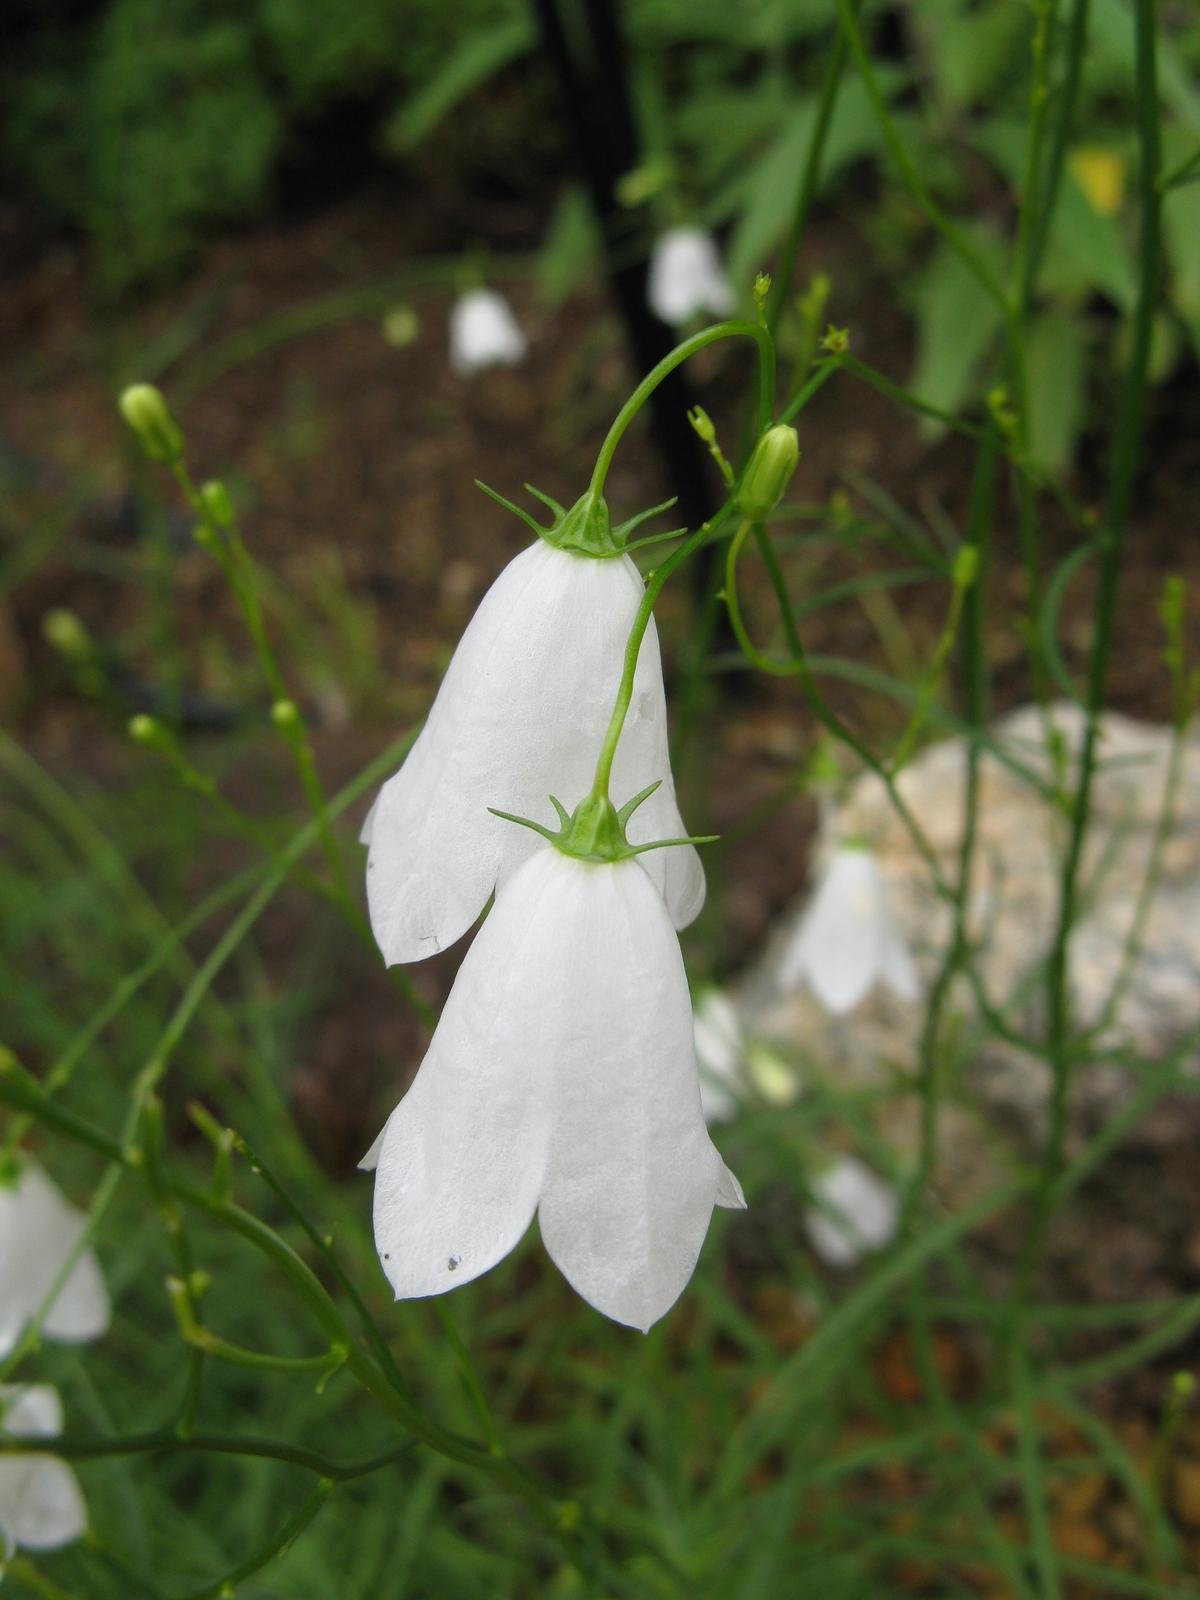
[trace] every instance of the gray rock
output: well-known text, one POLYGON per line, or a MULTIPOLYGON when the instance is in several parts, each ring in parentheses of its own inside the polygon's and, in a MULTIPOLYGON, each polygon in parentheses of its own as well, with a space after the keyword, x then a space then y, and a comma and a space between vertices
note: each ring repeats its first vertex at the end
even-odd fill
MULTIPOLYGON (((1172 758, 1173 731, 1109 712, 1103 720, 1082 873, 1083 902, 1068 956, 1074 1025, 1098 1028, 1094 1055, 1076 1071, 1072 1108, 1073 1137, 1092 1129, 1130 1094, 1138 1072, 1102 1059, 1114 1046, 1126 1047, 1142 1061, 1154 1061, 1189 1040, 1194 1071, 1200 1015, 1200 740, 1192 736, 1178 750, 1176 795, 1170 818, 1164 821, 1164 800, 1172 758), (1157 849, 1162 867, 1153 895, 1146 894, 1148 868, 1157 849), (1144 917, 1135 960, 1124 959, 1137 917, 1144 917)), ((1082 742, 1084 714, 1071 702, 1051 706, 1048 723, 1034 706, 1007 715, 992 731, 995 743, 1025 770, 1015 771, 990 751, 981 756, 976 865, 968 925, 977 948, 972 966, 988 999, 1021 1034, 1045 1032, 1044 965, 1055 927, 1067 818, 1026 775, 1052 782, 1056 762, 1070 790, 1082 742)), ((1045 1063, 986 1029, 971 985, 960 978, 950 995, 943 1038, 951 1040, 939 1181, 960 1200, 989 1186, 1005 1161, 1001 1133, 1013 1134, 1027 1154, 1044 1127, 1050 1081, 1045 1063)), ((777 1041, 808 1073, 851 1088, 880 1088, 892 1075, 910 1081, 918 1066, 925 1000, 908 1005, 878 991, 848 1017, 829 1018, 807 991, 785 993, 778 976, 782 953, 808 890, 740 985, 736 999, 747 1032, 777 1041)), ((864 834, 872 843, 888 881, 894 915, 916 958, 926 991, 939 970, 951 928, 949 907, 933 892, 928 869, 876 777, 865 773, 821 825, 818 854, 849 834, 864 834)), ((948 880, 954 879, 962 826, 967 747, 958 739, 931 745, 903 771, 899 786, 948 880)), ((902 1164, 916 1143, 917 1109, 913 1095, 888 1097, 886 1133, 902 1164)), ((1196 1119, 1153 1119, 1167 1140, 1196 1119)))

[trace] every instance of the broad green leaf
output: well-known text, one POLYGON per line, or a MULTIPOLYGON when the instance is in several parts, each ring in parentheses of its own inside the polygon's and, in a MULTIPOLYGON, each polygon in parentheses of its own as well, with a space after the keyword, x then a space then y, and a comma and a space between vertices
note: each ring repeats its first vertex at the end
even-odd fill
MULTIPOLYGON (((943 241, 916 281, 917 357, 909 388, 921 399, 951 413, 958 410, 976 387, 978 367, 1000 327, 1001 315, 997 305, 959 255, 943 241)), ((999 248, 993 239, 978 239, 977 243, 988 258, 999 259, 999 248)), ((925 429, 936 429, 936 424, 924 424, 925 429)))
POLYGON ((1137 297, 1137 272, 1116 217, 1099 214, 1069 171, 1063 171, 1055 214, 1049 233, 1041 281, 1042 290, 1076 300, 1094 291, 1101 292, 1123 312, 1130 313, 1137 297))
POLYGON ((536 276, 539 298, 552 307, 561 304, 585 274, 588 266, 601 259, 601 242, 591 206, 582 189, 573 186, 563 194, 555 211, 537 259, 536 276))
MULTIPOLYGON (((747 283, 765 263, 767 257, 784 233, 791 218, 817 120, 816 97, 808 97, 780 135, 773 149, 759 159, 744 197, 741 214, 730 242, 728 260, 730 276, 735 284, 747 283)), ((826 185, 844 165, 879 148, 878 127, 865 90, 857 80, 843 86, 827 135, 821 179, 826 185)))
POLYGON ((532 48, 536 38, 536 31, 532 16, 517 16, 484 31, 466 34, 461 46, 454 51, 418 94, 399 107, 387 120, 381 135, 385 149, 397 154, 407 152, 419 144, 448 113, 481 83, 532 48))
POLYGON ((1025 341, 1030 447, 1033 458, 1042 467, 1057 473, 1069 467, 1084 419, 1088 349, 1087 327, 1082 317, 1059 309, 1036 318, 1028 329, 1025 341))

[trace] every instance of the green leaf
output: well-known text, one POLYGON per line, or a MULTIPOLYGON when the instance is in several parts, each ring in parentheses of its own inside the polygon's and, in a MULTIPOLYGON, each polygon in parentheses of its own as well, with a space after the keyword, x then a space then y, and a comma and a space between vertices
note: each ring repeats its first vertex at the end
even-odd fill
MULTIPOLYGON (((946 243, 939 244, 930 262, 916 281, 917 356, 909 387, 921 399, 950 413, 958 410, 975 389, 977 369, 1000 327, 1001 314, 998 306, 959 255, 946 243)), ((983 238, 977 241, 986 257, 999 260, 999 249, 994 240, 983 238)), ((924 432, 937 432, 937 424, 922 423, 924 432)))
POLYGON ((1115 217, 1102 215, 1092 205, 1071 173, 1065 170, 1061 180, 1057 206, 1048 237, 1041 286, 1045 292, 1076 300, 1093 291, 1102 293, 1125 314, 1132 314, 1137 294, 1137 272, 1115 217))
POLYGON ((560 305, 585 275, 588 267, 600 260, 600 237, 591 205, 582 189, 573 186, 563 194, 556 208, 537 259, 536 268, 537 291, 542 301, 552 307, 560 305))
POLYGON ((460 47, 451 54, 418 94, 397 109, 386 122, 381 136, 385 148, 395 154, 406 153, 420 143, 454 107, 483 82, 532 48, 537 36, 532 16, 522 15, 475 34, 468 33, 460 47))
MULTIPOLYGON (((1200 356, 1200 184, 1193 183, 1173 189, 1164 197, 1162 215, 1164 245, 1169 273, 1170 304, 1186 325, 1194 348, 1200 356)), ((1174 152, 1184 153, 1191 141, 1181 139, 1177 147, 1168 139, 1166 147, 1169 162, 1179 158, 1174 152)))
POLYGON ((1070 465, 1084 418, 1088 348, 1087 327, 1082 317, 1054 311, 1035 319, 1027 332, 1025 344, 1031 452, 1036 463, 1058 474, 1070 465))
MULTIPOLYGON (((788 227, 817 120, 817 98, 809 96, 802 103, 769 152, 763 155, 751 170, 740 217, 729 245, 728 268, 734 284, 748 283, 788 227)), ((821 180, 826 185, 848 163, 879 148, 878 128, 868 97, 858 80, 844 84, 828 131, 821 180)))

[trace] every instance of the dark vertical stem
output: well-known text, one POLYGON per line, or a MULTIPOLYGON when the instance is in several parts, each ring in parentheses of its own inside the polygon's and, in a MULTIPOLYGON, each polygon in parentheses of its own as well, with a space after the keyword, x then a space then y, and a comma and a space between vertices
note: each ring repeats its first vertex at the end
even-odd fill
MULTIPOLYGON (((627 71, 618 0, 582 0, 582 11, 592 58, 581 62, 564 23, 563 0, 533 0, 548 57, 559 83, 565 117, 572 131, 579 163, 602 232, 607 278, 624 327, 638 374, 651 370, 675 345, 675 336, 651 313, 646 300, 647 263, 628 247, 642 217, 620 205, 615 195, 620 179, 638 163, 639 144, 627 86, 627 71)), ((652 435, 688 527, 697 527, 712 515, 716 507, 706 486, 710 470, 706 453, 686 420, 693 399, 684 377, 676 371, 657 388, 650 403, 652 435)))

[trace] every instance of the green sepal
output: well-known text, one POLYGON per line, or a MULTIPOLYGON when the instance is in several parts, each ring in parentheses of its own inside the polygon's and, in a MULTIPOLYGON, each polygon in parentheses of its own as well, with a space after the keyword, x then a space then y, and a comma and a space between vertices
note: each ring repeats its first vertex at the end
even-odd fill
POLYGON ((569 814, 557 797, 549 796, 562 825, 557 832, 531 819, 489 807, 491 814, 535 832, 565 854, 581 860, 610 863, 631 858, 655 849, 691 844, 714 843, 719 836, 688 836, 631 845, 626 836, 626 825, 637 808, 661 786, 662 780, 656 780, 625 803, 618 812, 606 795, 591 793, 569 814))
POLYGON ((539 522, 536 517, 477 478, 476 485, 494 501, 515 516, 542 540, 556 548, 592 559, 611 559, 625 553, 627 549, 676 537, 685 530, 674 530, 627 545, 628 535, 646 521, 675 505, 674 497, 634 516, 614 528, 605 498, 590 488, 568 509, 536 486, 526 483, 524 488, 550 512, 552 520, 548 526, 539 522))

